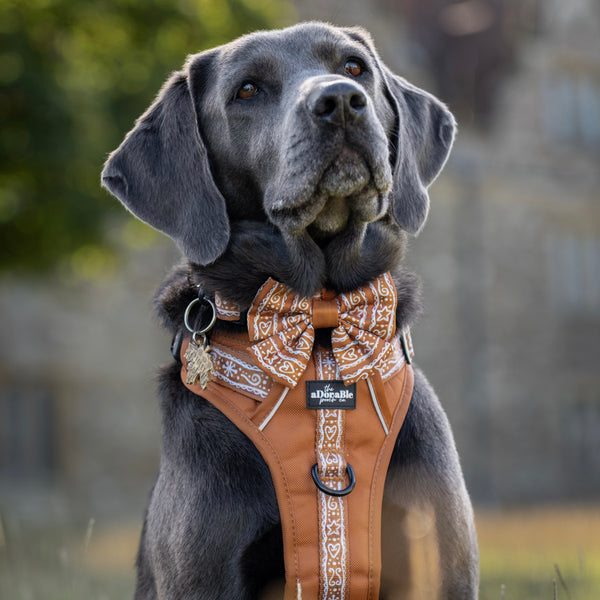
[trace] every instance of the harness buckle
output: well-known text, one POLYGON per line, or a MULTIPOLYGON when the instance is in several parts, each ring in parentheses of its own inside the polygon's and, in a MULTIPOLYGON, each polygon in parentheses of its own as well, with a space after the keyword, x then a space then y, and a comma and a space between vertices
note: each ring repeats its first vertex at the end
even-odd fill
POLYGON ((403 329, 400 335, 400 341, 401 345, 407 364, 410 365, 412 364, 414 355, 414 351, 412 341, 410 334, 410 330, 408 327, 403 329))

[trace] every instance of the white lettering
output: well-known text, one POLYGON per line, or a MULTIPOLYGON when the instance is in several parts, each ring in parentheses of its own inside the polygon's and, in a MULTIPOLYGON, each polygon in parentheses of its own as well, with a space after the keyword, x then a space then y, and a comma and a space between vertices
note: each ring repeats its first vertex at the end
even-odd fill
POLYGON ((349 389, 342 385, 337 386, 332 384, 323 382, 320 387, 316 388, 314 386, 310 393, 310 399, 320 406, 325 405, 336 405, 341 408, 345 408, 346 405, 354 403, 355 394, 353 388, 349 389))

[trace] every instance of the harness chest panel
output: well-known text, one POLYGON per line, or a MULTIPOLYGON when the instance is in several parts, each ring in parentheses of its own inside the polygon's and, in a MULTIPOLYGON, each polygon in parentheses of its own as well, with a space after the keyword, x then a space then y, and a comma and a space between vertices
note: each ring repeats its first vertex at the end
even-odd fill
MULTIPOLYGON (((274 484, 282 523, 286 579, 285 600, 378 600, 381 566, 381 511, 385 479, 394 444, 403 422, 412 396, 413 374, 411 366, 405 362, 399 340, 395 338, 393 355, 367 378, 356 382, 356 408, 307 408, 307 382, 340 380, 339 370, 331 350, 317 347, 313 350, 309 364, 297 385, 291 388, 274 381, 256 367, 248 350, 248 336, 217 333, 210 339, 217 369, 205 390, 198 384, 186 384, 186 367, 182 366, 182 380, 188 389, 206 399, 222 412, 255 444, 269 467, 274 484), (352 489, 349 474, 356 479, 352 489), (319 482, 326 491, 321 491, 314 482, 319 482)), ((188 345, 185 341, 182 350, 182 356, 188 345)))

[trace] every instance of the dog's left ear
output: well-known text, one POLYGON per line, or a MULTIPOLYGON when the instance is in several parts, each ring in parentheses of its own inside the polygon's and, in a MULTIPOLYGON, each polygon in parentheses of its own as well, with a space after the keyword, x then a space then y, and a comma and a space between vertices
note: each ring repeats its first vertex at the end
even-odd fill
POLYGON ((439 174, 447 159, 454 140, 456 125, 455 119, 448 109, 435 97, 416 87, 384 68, 384 77, 388 99, 395 113, 395 123, 391 141, 393 178, 393 188, 391 194, 391 210, 396 221, 404 230, 417 235, 426 219, 429 208, 429 199, 427 188, 439 174))

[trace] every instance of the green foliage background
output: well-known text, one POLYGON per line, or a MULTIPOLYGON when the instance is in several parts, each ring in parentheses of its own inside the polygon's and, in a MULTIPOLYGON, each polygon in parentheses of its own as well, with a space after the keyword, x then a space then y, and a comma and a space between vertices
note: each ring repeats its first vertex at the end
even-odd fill
POLYGON ((168 74, 182 66, 186 55, 222 43, 251 30, 288 24, 292 12, 283 0, 99 0, 92 2, 80 0, 0 0, 0 251, 0 272, 51 272, 58 265, 70 264, 74 256, 86 259, 115 250, 106 229, 111 215, 123 214, 116 201, 100 188, 99 175, 107 154, 116 147, 137 116, 146 108, 168 74))

